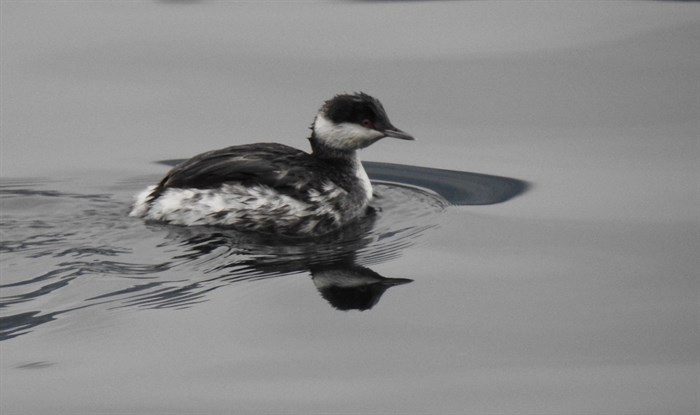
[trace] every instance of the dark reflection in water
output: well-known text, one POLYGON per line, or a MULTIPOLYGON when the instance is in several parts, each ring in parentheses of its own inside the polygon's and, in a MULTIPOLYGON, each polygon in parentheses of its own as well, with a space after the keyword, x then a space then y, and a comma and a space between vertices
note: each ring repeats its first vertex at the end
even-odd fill
POLYGON ((454 205, 487 205, 501 203, 513 198, 525 192, 528 186, 526 182, 516 179, 475 173, 386 163, 362 162, 372 180, 413 185, 418 187, 432 190, 454 205))
MULTIPOLYGON (((93 298, 92 300, 131 293, 124 305, 143 306, 151 308, 180 307, 204 301, 206 293, 223 285, 235 282, 265 279, 308 272, 319 292, 331 305, 340 310, 368 310, 377 303, 384 292, 392 286, 408 283, 410 279, 396 278, 386 278, 368 268, 357 264, 357 252, 362 252, 362 260, 369 262, 382 262, 389 252, 398 253, 404 244, 387 244, 375 243, 381 236, 373 233, 376 215, 371 215, 341 232, 312 240, 287 240, 212 228, 170 227, 168 238, 177 241, 180 246, 189 248, 173 259, 193 262, 211 254, 233 259, 229 261, 223 261, 207 271, 216 275, 211 278, 196 278, 188 284, 168 289, 152 290, 154 283, 144 284, 138 287, 131 287, 128 291, 116 292, 93 298), (377 254, 363 250, 372 246, 381 247, 377 254), (138 291, 144 291, 146 295, 138 295, 138 291)), ((429 228, 424 226, 413 231, 422 232, 429 228)), ((416 236, 412 231, 407 237, 416 236)))
POLYGON ((36 327, 52 321, 56 319, 56 315, 70 310, 64 310, 66 311, 43 314, 39 311, 22 313, 0 318, 0 340, 6 340, 31 331, 36 327))
POLYGON ((206 227, 183 227, 147 224, 127 216, 129 196, 155 179, 151 177, 112 186, 125 194, 85 194, 44 188, 61 186, 35 180, 0 180, 0 207, 2 211, 0 251, 3 260, 0 287, 0 341, 33 331, 38 327, 82 309, 99 306, 103 309, 134 308, 186 308, 207 300, 210 292, 230 284, 294 275, 308 275, 322 297, 338 310, 367 310, 375 306, 388 288, 412 281, 395 275, 387 279, 369 267, 397 258, 425 232, 436 225, 438 214, 449 205, 440 195, 447 195, 453 203, 506 200, 524 191, 526 185, 518 180, 492 177, 478 182, 490 191, 478 191, 477 185, 446 181, 472 176, 432 169, 406 168, 404 178, 395 166, 371 163, 371 174, 395 183, 376 185, 372 214, 337 233, 312 240, 292 240, 206 227), (434 186, 426 190, 421 189, 422 184, 434 186), (522 183, 520 189, 512 183, 522 183))
POLYGON ((376 305, 383 293, 390 287, 413 282, 409 279, 399 278, 386 278, 368 268, 356 265, 352 260, 338 261, 315 265, 310 268, 312 279, 319 292, 331 305, 340 310, 367 310, 376 305))

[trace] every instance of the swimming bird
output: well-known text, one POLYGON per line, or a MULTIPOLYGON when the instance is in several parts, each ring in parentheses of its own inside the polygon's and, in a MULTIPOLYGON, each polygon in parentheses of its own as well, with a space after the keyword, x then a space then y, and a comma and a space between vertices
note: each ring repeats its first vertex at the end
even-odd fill
POLYGON ((158 184, 147 188, 137 196, 130 215, 152 221, 188 226, 211 225, 230 227, 238 230, 297 237, 317 236, 329 233, 346 226, 364 215, 373 196, 372 186, 358 155, 358 151, 385 137, 413 140, 411 135, 393 126, 379 100, 361 92, 352 94, 340 94, 324 102, 313 120, 310 137, 311 153, 277 143, 261 143, 233 146, 197 155, 174 167, 158 184))

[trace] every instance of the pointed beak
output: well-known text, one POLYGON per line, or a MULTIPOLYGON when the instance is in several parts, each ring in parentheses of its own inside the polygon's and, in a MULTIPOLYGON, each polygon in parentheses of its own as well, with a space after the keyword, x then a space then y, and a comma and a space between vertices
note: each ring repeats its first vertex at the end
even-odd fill
POLYGON ((380 280, 380 284, 388 286, 393 286, 407 284, 413 282, 413 280, 411 279, 397 278, 386 278, 381 281, 380 280))
POLYGON ((414 137, 407 133, 395 128, 391 129, 387 129, 382 132, 388 137, 391 137, 406 140, 415 140, 414 137))

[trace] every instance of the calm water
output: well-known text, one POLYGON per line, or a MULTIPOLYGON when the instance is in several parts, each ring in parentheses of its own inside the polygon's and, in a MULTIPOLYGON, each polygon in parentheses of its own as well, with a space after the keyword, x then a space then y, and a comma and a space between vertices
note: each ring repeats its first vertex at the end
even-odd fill
POLYGON ((0 410, 3 414, 182 413, 635 413, 697 413, 699 401, 700 183, 700 83, 700 4, 691 2, 219 2, 197 1, 109 2, 27 2, 1 2, 2 84, 0 178, 0 410), (337 92, 363 90, 381 99, 394 123, 417 137, 416 143, 383 140, 362 153, 376 186, 375 214, 338 236, 303 242, 272 240, 219 229, 148 225, 127 216, 132 196, 167 172, 168 162, 211 149, 254 141, 275 141, 306 149, 307 127, 321 102, 337 92))

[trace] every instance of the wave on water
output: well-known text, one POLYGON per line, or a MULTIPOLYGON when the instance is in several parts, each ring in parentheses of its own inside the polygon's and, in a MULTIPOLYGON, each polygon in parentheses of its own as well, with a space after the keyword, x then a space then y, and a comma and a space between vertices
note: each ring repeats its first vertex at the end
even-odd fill
POLYGON ((394 165, 371 163, 369 169, 375 182, 375 196, 370 214, 339 232, 311 240, 293 240, 211 227, 185 227, 144 223, 127 215, 130 207, 124 192, 134 193, 154 178, 143 178, 107 187, 116 194, 61 191, 58 183, 42 180, 0 180, 0 207, 2 211, 0 252, 4 261, 0 275, 0 341, 28 333, 45 324, 81 309, 98 306, 105 308, 186 308, 207 300, 210 291, 235 283, 302 274, 309 275, 319 294, 335 308, 365 310, 375 305, 386 289, 411 281, 404 278, 387 278, 367 268, 399 257, 427 231, 437 225, 438 215, 451 204, 478 203, 496 203, 522 193, 526 186, 521 181, 484 175, 467 176, 442 170, 406 167, 403 172, 394 165), (479 179, 473 183, 465 183, 464 178, 479 179))
POLYGON ((149 224, 127 217, 128 204, 110 195, 90 195, 3 184, 0 188, 2 211, 0 253, 3 257, 3 271, 0 280, 0 340, 5 340, 33 331, 38 327, 83 308, 98 306, 106 308, 138 307, 145 308, 185 308, 206 300, 208 292, 233 283, 304 273, 310 274, 321 295, 339 309, 367 309, 376 303, 385 289, 409 280, 383 277, 365 267, 395 258, 424 232, 434 226, 435 215, 447 206, 442 199, 428 192, 406 187, 379 185, 373 213, 342 232, 313 240, 285 240, 208 227, 184 227, 149 224))

